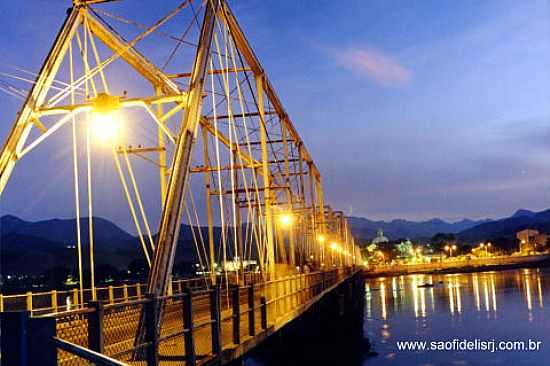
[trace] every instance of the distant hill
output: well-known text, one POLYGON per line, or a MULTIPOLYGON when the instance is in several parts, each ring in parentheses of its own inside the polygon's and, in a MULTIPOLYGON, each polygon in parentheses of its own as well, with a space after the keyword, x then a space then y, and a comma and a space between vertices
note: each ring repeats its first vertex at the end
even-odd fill
POLYGON ((519 209, 510 217, 520 217, 524 216, 531 217, 536 215, 538 213, 529 210, 523 209, 519 209))
MULTIPOLYGON (((11 215, 7 215, 0 218, 0 236, 11 234, 22 234, 39 238, 46 238, 51 241, 57 241, 65 243, 76 243, 76 219, 53 219, 34 222, 28 222, 11 215)), ((94 239, 101 242, 107 241, 118 242, 122 242, 135 239, 134 237, 108 220, 99 217, 95 217, 92 221, 94 229, 94 239)), ((88 218, 80 218, 81 235, 82 239, 88 237, 88 218)))
POLYGON ((460 242, 475 243, 484 240, 490 240, 498 238, 510 239, 514 239, 517 232, 526 228, 536 229, 542 232, 550 233, 550 209, 539 212, 533 212, 528 210, 520 209, 510 217, 481 224, 462 231, 457 235, 460 242))
MULTIPOLYGON (((76 219, 53 219, 34 222, 26 221, 11 215, 0 216, 0 273, 15 273, 38 274, 55 266, 65 266, 72 269, 77 265, 76 236, 76 219)), ((93 220, 94 232, 94 241, 96 265, 105 264, 114 266, 120 270, 126 269, 133 260, 143 260, 144 257, 138 237, 132 235, 108 220, 95 216, 93 220)), ((191 227, 187 225, 182 225, 177 249, 175 262, 198 262, 191 227)), ((83 262, 88 264, 88 218, 81 218, 81 235, 83 246, 83 262)), ((220 240, 222 230, 218 227, 214 227, 214 232, 216 247, 220 240)), ((206 241, 207 229, 203 227, 201 231, 203 237, 206 241)), ((197 240, 200 240, 196 228, 197 240)), ((156 234, 152 240, 156 240, 156 234)))
POLYGON ((429 239, 437 233, 457 233, 483 223, 491 220, 474 220, 466 219, 452 223, 436 218, 430 220, 418 222, 400 219, 395 219, 389 222, 383 221, 374 221, 366 218, 352 217, 349 220, 353 234, 362 239, 371 239, 376 236, 377 230, 382 229, 385 236, 392 240, 403 238, 409 238, 415 240, 429 239))

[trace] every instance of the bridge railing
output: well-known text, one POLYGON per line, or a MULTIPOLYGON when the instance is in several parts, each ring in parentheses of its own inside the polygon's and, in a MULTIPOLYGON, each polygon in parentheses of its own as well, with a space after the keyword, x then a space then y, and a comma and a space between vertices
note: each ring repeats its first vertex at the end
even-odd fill
MULTIPOLYGON (((79 289, 73 289, 71 290, 55 290, 43 292, 27 292, 23 294, 7 295, 0 294, 0 312, 17 311, 29 311, 33 315, 43 315, 53 313, 70 311, 84 307, 93 300, 92 289, 84 289, 81 298, 79 289)), ((97 300, 112 304, 143 299, 146 292, 146 284, 142 283, 133 283, 120 285, 97 287, 95 289, 97 300)), ((178 294, 183 292, 187 288, 203 288, 207 286, 207 281, 203 278, 191 278, 174 280, 169 290, 171 294, 178 294)), ((245 279, 247 283, 255 282, 259 280, 261 276, 259 273, 245 273, 245 279)), ((225 278, 220 277, 223 281, 225 278)))
POLYGON ((160 360, 186 361, 186 365, 195 365, 200 360, 220 358, 226 350, 237 347, 250 339, 271 331, 274 327, 299 315, 299 311, 327 290, 349 276, 352 269, 336 269, 329 271, 294 275, 262 283, 253 283, 240 287, 228 285, 224 288, 194 289, 188 287, 180 293, 160 298, 148 296, 132 301, 117 303, 93 302, 87 308, 40 316, 31 319, 55 319, 54 331, 56 340, 53 346, 58 348, 56 360, 41 360, 43 366, 58 365, 86 365, 92 362, 98 353, 122 362, 141 360, 140 364, 156 366, 160 360), (136 343, 136 337, 142 315, 145 326, 145 335, 136 343), (90 360, 82 357, 86 349, 90 351, 90 360), (159 301, 163 309, 162 313, 158 313, 159 301))

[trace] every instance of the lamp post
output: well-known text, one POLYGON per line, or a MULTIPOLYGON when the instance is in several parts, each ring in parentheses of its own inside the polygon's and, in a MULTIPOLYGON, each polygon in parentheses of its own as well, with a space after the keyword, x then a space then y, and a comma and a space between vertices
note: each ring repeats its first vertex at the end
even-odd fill
POLYGON ((457 246, 455 245, 447 245, 444 247, 445 251, 448 251, 449 253, 449 257, 452 257, 453 253, 457 248, 457 246))
POLYGON ((319 251, 320 266, 322 267, 326 264, 324 262, 325 258, 325 255, 324 244, 326 241, 326 237, 322 233, 317 236, 317 240, 320 246, 319 251))
POLYGON ((488 242, 490 243, 484 244, 486 243, 480 243, 480 248, 485 248, 485 251, 487 257, 488 255, 488 250, 490 246, 491 248, 492 244, 492 243, 488 242))
POLYGON ((422 256, 421 257, 422 249, 421 247, 417 247, 415 250, 415 254, 417 255, 415 255, 417 262, 422 256))

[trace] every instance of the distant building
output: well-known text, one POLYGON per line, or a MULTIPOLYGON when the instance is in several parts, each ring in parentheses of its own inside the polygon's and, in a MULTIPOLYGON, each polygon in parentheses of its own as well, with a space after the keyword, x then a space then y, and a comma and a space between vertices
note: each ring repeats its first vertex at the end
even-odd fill
POLYGON ((517 232, 516 237, 519 242, 519 248, 520 252, 524 253, 528 253, 534 251, 541 251, 546 248, 547 238, 547 234, 541 233, 537 230, 531 229, 527 229, 517 232))
POLYGON ((389 243, 389 239, 386 237, 385 237, 382 229, 379 229, 377 232, 377 236, 372 240, 371 244, 379 245, 383 245, 384 244, 389 243))

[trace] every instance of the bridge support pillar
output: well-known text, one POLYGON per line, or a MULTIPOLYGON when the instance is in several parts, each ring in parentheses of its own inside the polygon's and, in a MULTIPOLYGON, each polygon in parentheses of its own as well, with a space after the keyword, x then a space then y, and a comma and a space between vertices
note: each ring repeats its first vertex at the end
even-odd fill
POLYGON ((89 306, 95 311, 89 313, 88 320, 88 345, 89 349, 99 353, 104 353, 104 324, 103 320, 104 316, 104 304, 100 301, 92 301, 89 306))

